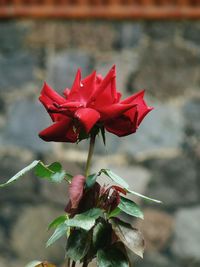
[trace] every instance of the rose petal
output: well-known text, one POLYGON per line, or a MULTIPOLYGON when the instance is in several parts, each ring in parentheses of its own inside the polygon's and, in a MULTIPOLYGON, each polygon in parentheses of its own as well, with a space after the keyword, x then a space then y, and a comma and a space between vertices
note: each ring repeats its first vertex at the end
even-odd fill
MULTIPOLYGON (((99 95, 103 93, 103 92, 112 81, 112 79, 115 79, 116 77, 116 72, 115 65, 114 65, 103 80, 101 82, 97 88, 92 94, 90 98, 90 101, 88 102, 92 102, 96 100, 99 96, 99 95)), ((112 93, 114 98, 116 98, 116 87, 115 89, 112 85, 112 93)))
POLYGON ((134 102, 138 103, 138 100, 143 99, 145 92, 145 90, 142 90, 125 99, 120 102, 123 104, 129 104, 134 102))
POLYGON ((80 91, 81 75, 81 71, 79 68, 76 74, 76 76, 71 89, 68 95, 68 99, 70 99, 72 101, 80 101, 80 94, 79 90, 80 91))
POLYGON ((53 122, 61 120, 65 118, 66 117, 61 114, 57 114, 57 110, 54 105, 50 104, 51 103, 53 102, 45 95, 41 95, 39 99, 44 106, 51 118, 53 122), (53 106, 54 108, 56 112, 55 114, 54 111, 52 109, 53 106))
POLYGON ((134 110, 133 108, 132 112, 132 116, 134 116, 130 119, 128 116, 124 115, 121 116, 115 119, 108 121, 107 121, 105 126, 106 130, 120 137, 125 136, 126 136, 135 132, 136 132, 137 128, 137 120, 138 114, 136 109, 134 110))
POLYGON ((67 102, 59 106, 58 108, 63 108, 70 109, 79 108, 83 106, 83 104, 82 103, 77 101, 72 101, 74 102, 67 102))
POLYGON ((144 101, 144 108, 142 109, 143 108, 138 106, 138 112, 139 116, 138 114, 138 119, 137 126, 139 126, 142 121, 147 114, 155 108, 151 107, 146 107, 146 103, 144 101))
POLYGON ((95 124, 100 118, 100 114, 96 110, 89 108, 79 108, 75 113, 74 115, 81 123, 84 126, 86 133, 90 133, 89 132, 95 124))
POLYGON ((67 99, 69 95, 70 91, 70 89, 68 88, 66 88, 63 93, 66 98, 67 99))
POLYGON ((39 137, 48 142, 50 141, 61 142, 71 142, 73 143, 77 141, 78 137, 78 133, 74 133, 76 132, 73 129, 72 119, 66 117, 65 119, 57 122, 45 129, 39 133, 39 137))
MULTIPOLYGON (((114 75, 110 80, 107 85, 95 99, 92 103, 91 101, 91 107, 95 107, 95 109, 102 108, 102 107, 111 105, 115 103, 118 103, 120 99, 121 95, 116 89, 116 75, 114 75)), ((115 71, 115 66, 114 69, 115 71)))
POLYGON ((134 103, 137 104, 138 116, 137 126, 139 126, 142 121, 147 114, 152 110, 153 110, 153 107, 148 107, 146 103, 143 98, 144 96, 145 90, 143 90, 122 101, 121 102, 121 103, 126 104, 134 103))
POLYGON ((119 103, 115 104, 105 107, 100 108, 99 111, 101 115, 101 119, 103 120, 110 119, 108 120, 118 117, 124 113, 128 110, 133 108, 133 107, 137 105, 135 104, 124 104, 119 103))
POLYGON ((81 101, 85 103, 86 104, 89 100, 91 96, 91 95, 96 89, 96 71, 95 71, 81 81, 80 96, 81 94, 81 101))
POLYGON ((41 94, 41 96, 46 96, 46 100, 47 98, 49 99, 49 103, 45 103, 47 104, 50 104, 51 101, 51 103, 56 102, 57 104, 61 104, 65 102, 65 99, 56 92, 45 82, 42 89, 41 94))

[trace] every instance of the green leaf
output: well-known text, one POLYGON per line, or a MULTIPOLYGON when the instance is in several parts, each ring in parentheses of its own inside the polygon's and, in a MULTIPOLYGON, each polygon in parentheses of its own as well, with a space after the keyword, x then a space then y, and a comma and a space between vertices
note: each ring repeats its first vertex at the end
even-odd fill
POLYGON ((55 162, 51 164, 48 166, 48 169, 54 172, 61 172, 62 168, 62 166, 59 162, 55 162))
POLYGON ((75 262, 81 260, 87 253, 89 249, 90 245, 90 241, 91 241, 87 231, 76 229, 70 235, 67 242, 66 253, 67 256, 75 262))
POLYGON ((119 207, 117 207, 109 213, 108 218, 114 217, 120 214, 121 210, 119 207))
POLYGON ((50 165, 44 165, 41 161, 36 168, 35 172, 36 176, 38 176, 42 178, 51 178, 54 174, 63 172, 62 169, 62 167, 60 163, 59 162, 55 162, 50 165))
POLYGON ((35 170, 35 175, 42 178, 50 178, 51 176, 54 172, 51 170, 41 162, 40 161, 35 170))
POLYGON ((36 160, 34 161, 29 165, 20 171, 11 178, 5 183, 4 184, 0 184, 0 187, 5 187, 15 182, 20 178, 24 176, 25 174, 33 169, 38 165, 40 161, 36 160))
POLYGON ((96 173, 89 175, 86 179, 86 186, 87 188, 91 188, 95 183, 98 176, 98 173, 96 173))
POLYGON ((60 224, 55 230, 51 237, 49 239, 46 244, 46 248, 47 247, 51 245, 60 238, 65 235, 67 235, 68 226, 65 221, 64 223, 60 224))
POLYGON ((158 203, 162 203, 162 201, 151 198, 136 192, 132 190, 130 190, 127 188, 126 187, 127 192, 138 196, 146 200, 151 201, 158 203))
POLYGON ((99 172, 102 173, 102 172, 110 178, 116 183, 123 187, 127 192, 138 196, 146 200, 151 201, 158 203, 162 203, 161 201, 148 197, 134 191, 129 189, 129 187, 128 183, 125 182, 124 179, 119 176, 110 170, 108 169, 103 169, 99 172))
POLYGON ((144 239, 141 233, 138 229, 134 228, 129 224, 122 221, 122 220, 115 218, 113 218, 108 221, 111 223, 113 230, 122 243, 129 249, 136 254, 141 257, 143 257, 144 249, 144 239))
POLYGON ((108 169, 103 169, 99 172, 102 172, 110 178, 116 183, 123 187, 123 188, 128 189, 129 187, 128 183, 125 182, 124 179, 119 176, 110 170, 108 169))
POLYGON ((66 214, 67 215, 63 215, 58 217, 51 222, 48 227, 48 230, 52 228, 56 228, 57 227, 62 223, 63 223, 68 219, 68 215, 66 214))
POLYGON ((102 210, 97 208, 92 208, 94 209, 91 209, 86 212, 76 215, 71 219, 70 219, 65 223, 70 227, 76 227, 89 231, 95 224, 96 219, 102 215, 102 210))
MULTIPOLYGON (((50 165, 44 165, 41 161, 36 168, 35 173, 35 175, 41 178, 44 178, 49 180, 49 181, 58 183, 62 181, 65 178, 66 174, 64 170, 62 170, 62 167, 60 163, 59 162, 55 162, 50 165)), ((69 175, 68 173, 67 175, 69 175)))
POLYGON ((93 230, 93 239, 92 237, 93 242, 93 246, 95 250, 102 249, 108 245, 109 244, 110 244, 112 232, 112 229, 110 224, 105 222, 100 222, 96 224, 93 230))
POLYGON ((105 250, 99 250, 97 254, 97 266, 100 267, 129 267, 129 263, 127 259, 127 258, 122 251, 114 246, 111 246, 111 247, 105 250))
POLYGON ((119 209, 124 212, 132 216, 138 217, 139 218, 144 219, 144 217, 143 213, 138 205, 134 202, 133 201, 122 196, 120 198, 120 204, 118 206, 119 209))

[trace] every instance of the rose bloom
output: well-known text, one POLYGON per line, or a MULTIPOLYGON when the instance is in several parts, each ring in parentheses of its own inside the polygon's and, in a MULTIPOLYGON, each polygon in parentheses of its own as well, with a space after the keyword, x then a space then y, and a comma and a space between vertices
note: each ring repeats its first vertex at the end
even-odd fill
POLYGON ((136 132, 136 131, 143 119, 152 109, 152 107, 148 107, 143 98, 144 96, 144 90, 132 95, 124 100, 121 100, 121 93, 116 90, 116 69, 114 65, 104 79, 101 75, 97 75, 95 71, 84 79, 81 78, 81 71, 78 70, 73 84, 71 90, 67 88, 64 90, 63 97, 56 92, 46 83, 44 84, 39 99, 42 103, 51 117, 53 124, 39 133, 39 135, 44 141, 67 142, 76 142, 89 137, 92 131, 105 128, 108 131, 118 136, 126 136, 136 132))

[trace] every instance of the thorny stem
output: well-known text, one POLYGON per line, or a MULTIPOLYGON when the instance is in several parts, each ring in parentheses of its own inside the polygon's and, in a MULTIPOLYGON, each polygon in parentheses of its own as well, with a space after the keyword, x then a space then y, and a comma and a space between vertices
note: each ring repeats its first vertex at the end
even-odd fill
POLYGON ((88 155, 87 160, 85 172, 85 176, 87 177, 89 175, 91 162, 92 157, 94 149, 95 141, 96 134, 91 134, 90 143, 88 155))

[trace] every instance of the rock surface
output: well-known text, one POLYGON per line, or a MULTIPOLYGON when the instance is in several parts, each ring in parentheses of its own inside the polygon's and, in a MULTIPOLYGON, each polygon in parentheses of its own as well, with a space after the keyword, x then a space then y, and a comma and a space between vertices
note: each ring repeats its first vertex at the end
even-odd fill
POLYGON ((45 244, 48 239, 51 235, 51 233, 47 232, 47 228, 50 222, 58 216, 62 214, 62 211, 47 205, 41 205, 33 207, 28 206, 22 211, 20 216, 17 222, 15 223, 12 234, 12 244, 15 251, 17 255, 21 255, 21 258, 25 261, 29 262, 36 259, 47 259, 50 261, 57 263, 61 262, 64 257, 65 253, 65 244, 64 240, 58 242, 53 246, 45 248, 45 244))
POLYGON ((200 239, 199 230, 200 210, 200 206, 195 206, 197 207, 189 208, 185 208, 181 209, 176 213, 175 218, 175 223, 174 238, 172 250, 176 257, 178 257, 182 259, 193 259, 199 262, 200 262, 200 253, 199 255, 200 247, 200 239))
POLYGON ((153 266, 160 267, 180 267, 183 265, 178 265, 180 264, 175 262, 177 261, 170 261, 167 257, 162 255, 162 254, 155 252, 154 252, 149 253, 145 254, 145 258, 137 261, 134 263, 139 267, 155 267, 153 266))
POLYGON ((176 96, 181 95, 189 89, 194 88, 199 85, 200 79, 198 74, 199 72, 200 52, 180 46, 177 46, 172 43, 168 41, 169 42, 158 43, 154 42, 146 47, 146 51, 142 51, 140 67, 138 72, 134 80, 133 84, 136 89, 145 88, 154 96, 165 101, 176 96), (186 75, 188 79, 183 79, 186 75))
POLYGON ((198 191, 198 176, 196 168, 194 162, 190 159, 186 157, 182 156, 181 157, 177 157, 169 159, 156 159, 148 162, 147 165, 151 165, 152 177, 151 181, 148 188, 148 195, 153 196, 158 199, 162 200, 165 205, 175 209, 178 206, 182 206, 195 203, 199 200, 198 191))
POLYGON ((2 92, 6 90, 20 89, 35 81, 35 78, 34 69, 37 65, 37 59, 33 57, 30 53, 26 52, 18 52, 17 54, 11 55, 5 57, 5 56, 0 55, 0 63, 1 67, 0 78, 0 92, 2 92))
MULTIPOLYGON (((163 205, 147 202, 142 202, 145 213, 144 230, 147 241, 151 241, 143 261, 133 258, 136 267, 199 267, 199 227, 195 226, 199 219, 200 181, 199 177, 200 165, 200 81, 199 70, 200 56, 199 41, 200 21, 96 21, 36 20, 28 20, 0 20, 0 178, 2 183, 35 159, 41 159, 47 164, 57 161, 61 161, 65 170, 74 174, 83 173, 87 156, 88 140, 78 145, 55 143, 47 144, 37 137, 38 132, 48 126, 50 122, 49 116, 37 99, 44 79, 61 94, 66 86, 70 87, 74 79, 74 75, 78 67, 82 67, 83 77, 95 69, 105 75, 114 63, 117 67, 117 87, 123 94, 123 98, 145 87, 147 103, 155 108, 142 123, 137 132, 131 136, 121 138, 107 133, 107 146, 99 139, 96 144, 93 170, 97 171, 103 167, 111 168, 126 180, 134 190, 164 201, 163 205), (176 218, 175 236, 171 235, 173 218, 176 218)), ((48 250, 43 249, 49 236, 45 231, 48 224, 54 216, 62 214, 67 200, 67 189, 64 182, 55 186, 38 179, 31 173, 10 187, 0 190, 0 267, 23 267, 33 259, 52 259, 59 267, 63 262, 65 239, 48 250)), ((102 183, 109 182, 102 176, 102 183)))
POLYGON ((48 62, 47 79, 46 79, 49 84, 57 91, 61 93, 63 92, 65 88, 71 88, 72 85, 78 68, 82 69, 82 77, 84 77, 89 74, 91 69, 90 70, 91 56, 87 53, 81 52, 77 53, 73 52, 63 52, 61 53, 50 57, 48 62))
POLYGON ((184 119, 182 114, 177 107, 169 105, 163 105, 156 103, 153 105, 157 108, 151 112, 144 120, 139 128, 135 134, 125 137, 120 143, 119 151, 128 152, 132 157, 142 156, 146 154, 152 154, 153 152, 178 148, 180 147, 183 140, 184 119))
POLYGON ((24 99, 15 103, 9 107, 8 119, 10 123, 6 125, 4 135, 4 142, 7 144, 12 144, 16 146, 24 147, 36 152, 41 152, 50 150, 50 144, 44 142, 38 137, 38 133, 46 127, 47 127, 51 124, 51 120, 45 110, 42 106, 38 101, 28 99, 24 99))
POLYGON ((135 228, 139 228, 142 232, 144 236, 146 247, 146 251, 152 251, 156 252, 157 251, 161 251, 167 247, 168 245, 173 232, 173 225, 174 227, 173 217, 169 214, 163 211, 158 210, 154 209, 144 209, 144 221, 141 220, 137 222, 137 227, 135 228))

